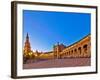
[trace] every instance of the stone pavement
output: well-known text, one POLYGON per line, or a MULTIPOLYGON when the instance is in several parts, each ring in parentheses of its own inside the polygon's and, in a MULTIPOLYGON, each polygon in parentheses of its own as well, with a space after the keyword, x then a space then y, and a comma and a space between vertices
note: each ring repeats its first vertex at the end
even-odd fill
POLYGON ((90 66, 91 64, 91 58, 68 58, 64 59, 54 59, 41 61, 27 64, 23 64, 23 68, 26 69, 35 69, 38 68, 36 69, 43 68, 51 68, 64 67, 71 67, 84 66, 90 66))

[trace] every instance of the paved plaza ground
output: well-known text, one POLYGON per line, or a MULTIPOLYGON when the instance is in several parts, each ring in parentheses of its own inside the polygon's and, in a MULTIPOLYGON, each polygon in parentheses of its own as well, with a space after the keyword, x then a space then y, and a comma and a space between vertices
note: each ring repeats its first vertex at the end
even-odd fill
POLYGON ((33 63, 23 64, 23 68, 26 69, 35 69, 38 68, 36 69, 43 68, 51 68, 64 67, 71 67, 84 66, 90 66, 91 64, 91 58, 67 58, 65 59, 53 59, 49 60, 39 61, 33 63))

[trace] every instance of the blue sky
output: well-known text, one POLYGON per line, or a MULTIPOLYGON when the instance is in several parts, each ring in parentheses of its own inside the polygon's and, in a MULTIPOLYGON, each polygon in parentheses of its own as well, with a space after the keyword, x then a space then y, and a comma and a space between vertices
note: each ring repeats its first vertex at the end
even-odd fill
POLYGON ((58 43, 56 42, 62 43, 67 46, 73 44, 75 42, 76 42, 84 37, 89 34, 90 34, 91 30, 90 28, 91 24, 90 19, 91 21, 91 15, 88 13, 79 13, 63 12, 58 12, 42 11, 37 11, 27 10, 23 10, 23 45, 24 45, 25 40, 27 32, 28 32, 30 40, 32 50, 34 51, 38 50, 39 51, 44 51, 42 52, 51 51, 53 49, 53 45, 56 44, 58 43))

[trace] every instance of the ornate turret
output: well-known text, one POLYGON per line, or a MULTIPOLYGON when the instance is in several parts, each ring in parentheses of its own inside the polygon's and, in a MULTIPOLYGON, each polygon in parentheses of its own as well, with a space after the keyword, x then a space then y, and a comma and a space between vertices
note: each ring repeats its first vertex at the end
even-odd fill
POLYGON ((30 45, 28 33, 27 34, 25 43, 24 50, 24 54, 26 54, 27 55, 30 51, 31 53, 31 46, 30 45))
POLYGON ((59 44, 59 42, 56 43, 58 44, 53 46, 54 58, 60 58, 60 53, 64 48, 65 50, 66 46, 62 44, 59 44))

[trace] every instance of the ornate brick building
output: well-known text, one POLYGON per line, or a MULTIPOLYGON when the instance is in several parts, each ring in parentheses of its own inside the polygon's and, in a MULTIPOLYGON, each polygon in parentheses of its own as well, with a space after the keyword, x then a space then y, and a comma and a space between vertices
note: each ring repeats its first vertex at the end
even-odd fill
POLYGON ((80 57, 78 58, 87 57, 91 57, 91 39, 90 35, 87 36, 83 38, 77 42, 70 45, 71 46, 66 46, 62 44, 56 43, 58 44, 53 46, 53 51, 47 52, 36 52, 38 51, 34 52, 32 51, 31 48, 29 40, 29 37, 27 33, 24 49, 24 55, 30 55, 30 56, 34 55, 36 60, 36 58, 39 59, 37 58, 42 59, 53 59, 54 58, 58 59, 61 58, 59 59, 64 58, 74 58, 78 57, 76 58, 80 57))
POLYGON ((53 48, 54 58, 61 58, 60 53, 67 47, 65 45, 61 44, 59 44, 59 41, 56 46, 55 44, 53 48))
POLYGON ((62 50, 63 51, 58 54, 61 58, 65 58, 78 57, 90 57, 91 55, 91 39, 90 35, 89 35, 85 37, 79 41, 71 45, 66 47, 66 48, 62 50))

